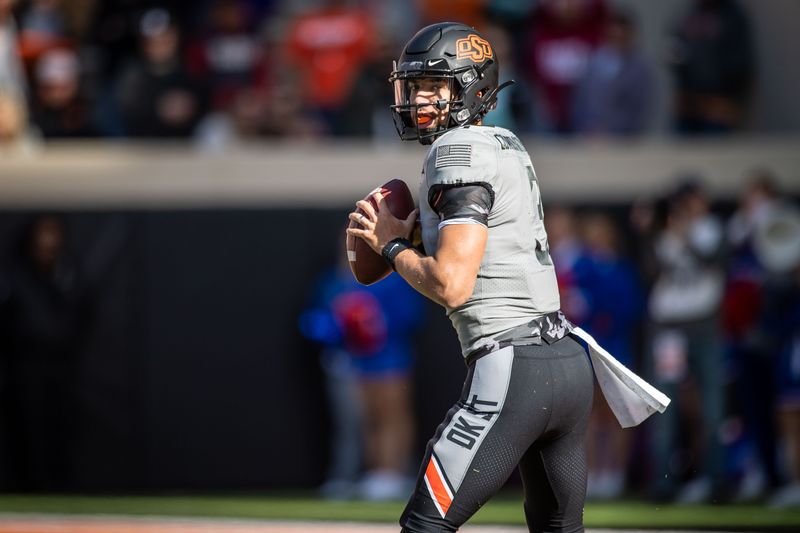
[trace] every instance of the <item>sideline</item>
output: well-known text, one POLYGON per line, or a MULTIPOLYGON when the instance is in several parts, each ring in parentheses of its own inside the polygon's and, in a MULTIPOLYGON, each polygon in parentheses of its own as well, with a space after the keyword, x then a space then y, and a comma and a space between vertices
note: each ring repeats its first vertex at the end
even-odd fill
MULTIPOLYGON (((373 524, 338 522, 307 522, 273 521, 241 519, 204 519, 149 516, 145 517, 128 516, 28 514, 0 513, 0 533, 206 533, 210 532, 229 533, 344 533, 348 532, 363 533, 396 533, 399 527, 389 524, 373 524)), ((525 533, 527 528, 516 527, 469 525, 460 529, 467 533, 525 533)), ((586 533, 618 533, 618 530, 592 529, 586 533)), ((643 530, 625 530, 625 533, 648 533, 643 530)), ((660 530, 660 533, 678 533, 660 530)), ((698 532, 682 531, 680 533, 700 533, 698 532)))

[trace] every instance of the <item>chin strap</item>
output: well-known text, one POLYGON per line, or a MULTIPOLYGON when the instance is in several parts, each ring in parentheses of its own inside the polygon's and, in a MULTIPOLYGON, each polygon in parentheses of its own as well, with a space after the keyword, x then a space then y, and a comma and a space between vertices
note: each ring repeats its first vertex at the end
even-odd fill
POLYGON ((516 83, 515 80, 510 80, 503 83, 488 93, 481 99, 481 103, 475 111, 465 120, 463 122, 457 121, 456 122, 460 127, 472 124, 476 119, 491 110, 491 107, 496 101, 497 96, 500 91, 516 83))
POLYGON ((495 103, 498 94, 502 90, 516 83, 515 80, 509 80, 501 84, 486 95, 486 97, 482 98, 482 103, 478 108, 469 118, 464 124, 470 124, 479 116, 490 110, 491 105, 495 103))
POLYGON ((495 96, 502 90, 516 83, 516 81, 512 79, 505 82, 499 85, 492 93, 493 96, 495 96))

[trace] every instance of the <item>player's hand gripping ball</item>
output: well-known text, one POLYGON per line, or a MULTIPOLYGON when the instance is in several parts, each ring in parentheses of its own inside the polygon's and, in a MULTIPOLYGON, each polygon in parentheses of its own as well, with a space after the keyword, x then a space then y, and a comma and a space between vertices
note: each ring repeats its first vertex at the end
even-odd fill
MULTIPOLYGON (((348 232, 346 240, 347 254, 350 268, 354 276, 359 283, 366 285, 372 284, 386 277, 391 272, 391 268, 382 257, 379 252, 373 249, 367 241, 348 232)), ((375 196, 379 192, 383 197, 383 204, 395 218, 405 222, 415 210, 414 200, 410 190, 404 181, 397 179, 393 179, 370 193, 363 201, 368 201, 375 215, 379 209, 375 196)), ((360 207, 350 215, 349 229, 374 231, 377 227, 373 216, 360 207)), ((405 237, 409 235, 394 235, 405 237)))

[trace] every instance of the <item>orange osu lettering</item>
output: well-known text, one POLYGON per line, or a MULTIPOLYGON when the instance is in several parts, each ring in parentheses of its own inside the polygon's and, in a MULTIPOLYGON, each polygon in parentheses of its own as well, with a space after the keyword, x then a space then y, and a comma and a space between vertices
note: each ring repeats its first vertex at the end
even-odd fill
POLYGON ((457 59, 469 59, 475 62, 480 62, 487 58, 493 58, 493 51, 491 46, 488 41, 475 34, 472 34, 467 37, 456 41, 457 55, 457 59))

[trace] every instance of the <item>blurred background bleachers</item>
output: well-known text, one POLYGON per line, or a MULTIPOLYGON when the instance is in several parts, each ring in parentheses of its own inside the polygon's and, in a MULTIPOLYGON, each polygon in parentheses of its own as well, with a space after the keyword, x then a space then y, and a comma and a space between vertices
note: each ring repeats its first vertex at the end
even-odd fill
MULTIPOLYGON (((614 498, 623 495, 681 501, 765 499, 777 505, 800 505, 800 237, 797 208, 800 191, 800 71, 792 66, 800 45, 796 0, 301 0, 0 0, 0 406, 0 491, 89 491, 311 489, 325 482, 337 422, 324 393, 328 377, 320 364, 319 343, 298 326, 321 273, 336 262, 347 211, 355 200, 391 177, 416 185, 425 147, 399 142, 389 114, 391 61, 416 29, 432 21, 455 20, 474 24, 495 46, 504 79, 516 79, 486 121, 515 130, 532 155, 543 194, 564 307, 573 320, 615 345, 634 369, 669 391, 676 400, 669 417, 652 419, 623 439, 599 408, 593 433, 592 498, 614 498), (607 305, 624 294, 631 308, 607 305)), ((440 309, 428 305, 414 339, 413 395, 416 434, 409 470, 460 388, 465 372, 454 334, 440 309)))

